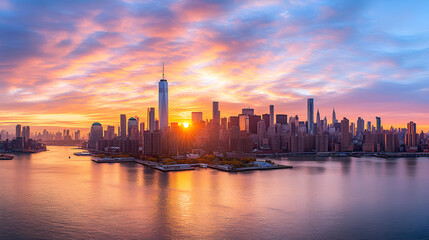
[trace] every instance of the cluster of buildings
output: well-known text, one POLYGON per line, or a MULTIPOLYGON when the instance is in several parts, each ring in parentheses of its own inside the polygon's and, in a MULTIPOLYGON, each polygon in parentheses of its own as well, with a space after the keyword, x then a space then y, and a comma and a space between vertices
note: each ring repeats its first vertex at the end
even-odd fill
POLYGON ((424 133, 417 133, 415 123, 411 121, 406 129, 383 129, 380 116, 375 118, 375 125, 359 117, 355 123, 346 118, 338 120, 334 108, 332 114, 332 121, 328 123, 326 116, 322 119, 318 109, 314 120, 314 102, 312 98, 307 99, 307 120, 303 121, 297 116, 289 116, 285 114, 275 114, 274 105, 269 105, 269 112, 258 116, 252 108, 244 108, 239 115, 221 118, 219 102, 213 102, 212 111, 212 119, 203 121, 203 112, 191 112, 192 120, 190 125, 174 122, 168 123, 168 81, 163 77, 159 82, 159 98, 158 119, 155 119, 155 108, 148 108, 146 125, 137 117, 127 118, 125 114, 121 114, 117 134, 114 126, 109 126, 104 130, 102 125, 97 122, 92 125, 89 140, 85 146, 89 149, 101 152, 114 152, 149 155, 173 155, 194 152, 242 153, 247 154, 276 153, 327 152, 408 152, 429 151, 427 138, 424 133))
POLYGON ((0 137, 0 151, 3 152, 37 152, 46 150, 46 145, 35 140, 30 137, 30 126, 21 126, 19 123, 16 127, 15 137, 14 138, 8 133, 2 130, 0 137), (3 141, 2 134, 5 134, 5 140, 3 141))

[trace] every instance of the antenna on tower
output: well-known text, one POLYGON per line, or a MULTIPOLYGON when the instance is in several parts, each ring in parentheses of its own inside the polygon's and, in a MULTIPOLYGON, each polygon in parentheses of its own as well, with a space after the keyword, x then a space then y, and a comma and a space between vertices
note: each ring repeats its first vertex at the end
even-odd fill
POLYGON ((163 75, 162 79, 165 79, 164 74, 164 61, 163 63, 163 75))

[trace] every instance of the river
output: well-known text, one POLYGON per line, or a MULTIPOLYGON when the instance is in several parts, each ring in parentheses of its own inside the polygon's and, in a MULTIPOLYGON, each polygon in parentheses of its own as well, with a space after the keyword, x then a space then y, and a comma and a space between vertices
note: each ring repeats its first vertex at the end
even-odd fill
POLYGON ((73 156, 78 149, 51 146, 48 151, 35 154, 20 154, 10 161, 0 161, 0 239, 305 239, 429 239, 429 158, 402 158, 398 159, 360 158, 338 158, 292 157, 274 160, 279 163, 294 166, 294 169, 232 173, 222 172, 210 169, 199 169, 192 171, 163 173, 135 163, 98 164, 91 161, 89 156, 73 156))

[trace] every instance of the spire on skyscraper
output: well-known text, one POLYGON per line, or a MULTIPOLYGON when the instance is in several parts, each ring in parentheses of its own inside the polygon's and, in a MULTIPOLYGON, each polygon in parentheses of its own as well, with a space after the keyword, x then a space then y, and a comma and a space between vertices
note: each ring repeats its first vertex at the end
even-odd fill
POLYGON ((165 80, 164 71, 164 60, 163 62, 163 71, 162 80, 165 80))

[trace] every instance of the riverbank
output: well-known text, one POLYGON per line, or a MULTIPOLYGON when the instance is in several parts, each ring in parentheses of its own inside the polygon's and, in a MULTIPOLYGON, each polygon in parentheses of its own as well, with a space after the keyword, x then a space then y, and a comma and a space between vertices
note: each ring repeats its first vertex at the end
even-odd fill
POLYGON ((264 158, 265 157, 273 158, 290 157, 367 157, 388 158, 401 158, 414 157, 412 158, 419 157, 429 157, 429 152, 380 152, 376 153, 366 152, 303 152, 299 153, 289 153, 267 154, 257 154, 256 157, 264 158))

